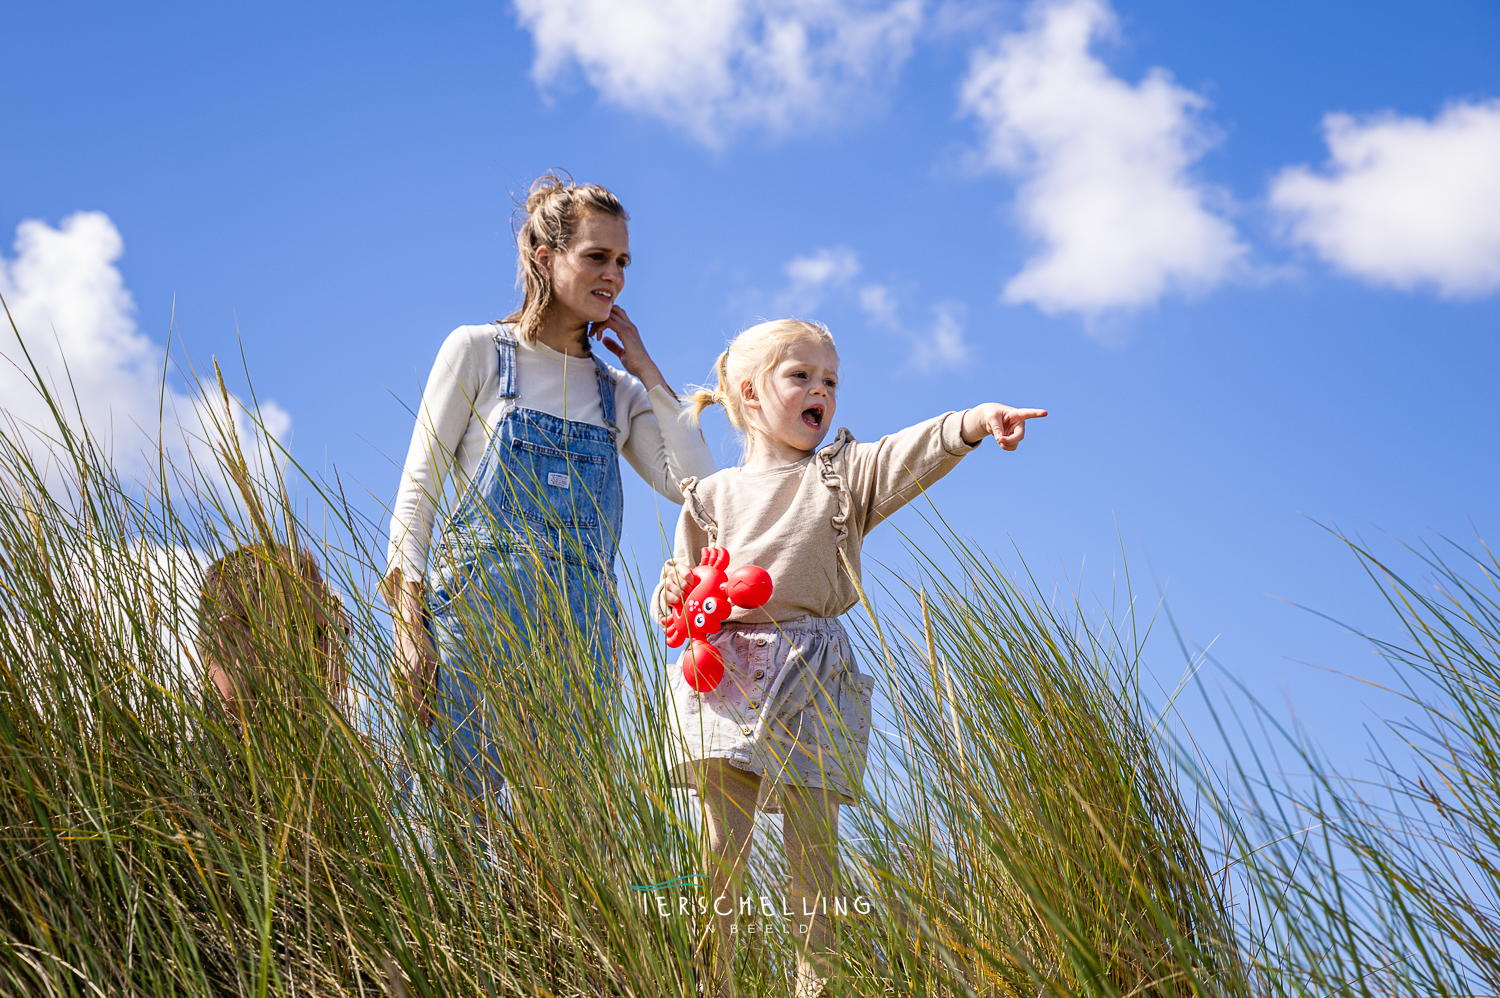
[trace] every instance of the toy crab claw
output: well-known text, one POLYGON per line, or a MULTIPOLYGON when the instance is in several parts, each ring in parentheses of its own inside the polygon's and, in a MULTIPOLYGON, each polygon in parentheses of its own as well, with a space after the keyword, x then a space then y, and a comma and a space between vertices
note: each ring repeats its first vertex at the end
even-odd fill
POLYGON ((722 680, 724 672, 722 655, 712 644, 701 640, 693 640, 685 652, 682 661, 684 679, 690 687, 699 692, 709 692, 716 688, 722 680))
POLYGON ((675 648, 692 639, 683 659, 684 678, 694 689, 704 693, 717 687, 723 676, 722 656, 705 638, 718 631, 735 607, 753 609, 764 605, 770 598, 774 587, 769 573, 756 566, 744 566, 729 573, 730 555, 726 549, 719 547, 703 548, 700 564, 689 572, 685 580, 682 600, 661 623, 666 632, 668 646, 675 648))

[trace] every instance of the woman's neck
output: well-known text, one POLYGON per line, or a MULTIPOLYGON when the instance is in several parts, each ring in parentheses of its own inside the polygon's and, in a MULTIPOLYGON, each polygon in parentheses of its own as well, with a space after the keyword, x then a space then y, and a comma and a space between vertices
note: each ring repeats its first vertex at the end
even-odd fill
POLYGON ((556 351, 577 357, 588 357, 591 352, 587 337, 589 324, 567 316, 560 315, 557 309, 549 309, 548 313, 543 316, 536 332, 536 341, 556 351))

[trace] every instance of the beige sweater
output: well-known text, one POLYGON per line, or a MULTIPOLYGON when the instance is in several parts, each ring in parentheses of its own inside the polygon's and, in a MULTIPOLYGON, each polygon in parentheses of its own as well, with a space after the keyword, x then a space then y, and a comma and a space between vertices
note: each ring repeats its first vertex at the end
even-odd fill
MULTIPOLYGON (((700 481, 689 479, 681 483, 685 502, 676 533, 674 552, 678 559, 696 567, 703 547, 715 544, 729 549, 732 569, 754 563, 772 575, 774 590, 771 602, 756 610, 736 609, 729 619, 750 622, 786 621, 804 615, 835 618, 857 603, 858 595, 837 554, 841 547, 854 572, 859 573, 862 541, 869 531, 955 467, 961 458, 979 446, 962 442, 963 412, 950 412, 869 443, 855 442, 847 429, 840 429, 834 441, 798 463, 764 471, 721 470, 700 481)), ((659 616, 665 613, 664 592, 659 585, 651 602, 659 616)))

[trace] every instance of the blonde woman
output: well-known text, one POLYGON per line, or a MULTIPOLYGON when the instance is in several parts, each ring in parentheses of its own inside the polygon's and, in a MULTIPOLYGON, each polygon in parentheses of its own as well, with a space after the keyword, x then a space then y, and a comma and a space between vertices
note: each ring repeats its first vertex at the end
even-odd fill
MULTIPOLYGON (((498 690, 496 668, 539 634, 565 635, 566 652, 586 646, 588 660, 558 665, 592 671, 594 680, 609 687, 616 680, 614 562, 622 515, 620 455, 659 493, 680 504, 679 480, 713 472, 713 457, 699 430, 680 420, 681 407, 653 360, 637 328, 618 304, 630 260, 628 215, 616 196, 602 187, 547 174, 531 186, 517 237, 521 306, 502 322, 459 327, 447 337, 431 370, 394 505, 384 591, 393 608, 398 663, 394 682, 422 723, 435 726, 454 781, 477 795, 500 789, 498 748, 485 698, 498 690), (607 365, 591 348, 600 340, 624 369, 607 365)), ((580 673, 566 678, 575 691, 590 677, 580 673)))
POLYGON ((718 688, 700 694, 674 669, 671 674, 674 711, 668 736, 674 782, 698 791, 707 825, 716 946, 707 994, 729 994, 734 915, 740 909, 737 893, 757 810, 784 812, 783 834, 792 880, 786 903, 799 949, 797 995, 822 994, 835 949, 830 917, 849 909, 836 884, 838 807, 856 800, 867 756, 873 678, 860 673, 840 617, 856 603, 862 541, 870 530, 947 473, 988 436, 1012 451, 1024 437, 1026 420, 1047 415, 1044 410, 1018 409, 992 402, 938 416, 870 443, 856 442, 846 428, 822 446, 836 413, 840 363, 831 334, 822 325, 795 320, 765 322, 741 333, 718 358, 715 387, 692 397, 692 413, 718 403, 745 438, 745 463, 683 486, 685 499, 673 551, 652 601, 659 616, 682 599, 681 580, 709 545, 725 547, 735 565, 757 565, 770 571, 775 586, 770 601, 756 610, 736 609, 711 641, 722 655, 725 671, 718 688))

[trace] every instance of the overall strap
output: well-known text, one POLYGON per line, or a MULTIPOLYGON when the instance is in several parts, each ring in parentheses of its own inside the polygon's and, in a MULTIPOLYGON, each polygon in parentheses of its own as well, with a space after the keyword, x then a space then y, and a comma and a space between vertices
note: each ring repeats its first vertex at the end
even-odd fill
POLYGON ((603 418, 612 435, 617 432, 616 415, 616 380, 606 364, 595 354, 591 353, 596 369, 601 407, 603 418))
POLYGON ((518 395, 516 371, 517 365, 517 342, 506 327, 500 323, 495 322, 497 331, 493 338, 497 348, 498 360, 499 394, 501 399, 515 399, 518 395))

